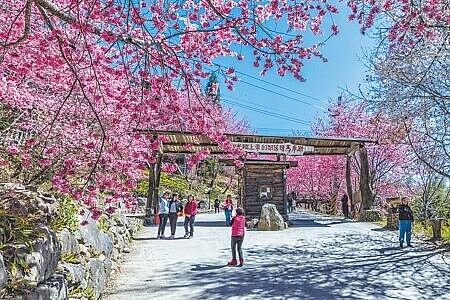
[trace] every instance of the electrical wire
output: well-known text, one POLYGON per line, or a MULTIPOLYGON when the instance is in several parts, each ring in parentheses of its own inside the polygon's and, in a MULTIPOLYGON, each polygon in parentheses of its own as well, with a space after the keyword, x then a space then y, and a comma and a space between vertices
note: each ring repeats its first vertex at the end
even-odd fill
POLYGON ((326 103, 324 100, 305 94, 277 84, 267 81, 263 80, 260 78, 244 73, 240 71, 236 71, 234 72, 248 77, 267 84, 277 87, 281 89, 286 90, 299 95, 315 100, 320 101, 318 102, 326 103))
POLYGON ((245 109, 255 112, 270 116, 284 120, 304 125, 310 125, 310 123, 306 121, 297 118, 291 117, 277 113, 272 112, 267 110, 256 108, 256 107, 240 103, 225 98, 221 98, 221 102, 226 103, 245 109))
MULTIPOLYGON (((300 95, 320 102, 322 103, 326 103, 325 101, 316 97, 303 93, 294 90, 262 79, 246 73, 239 71, 235 70, 235 73, 243 75, 256 80, 272 86, 300 95)), ((286 95, 277 92, 257 85, 243 80, 238 81, 252 86, 278 95, 289 99, 294 101, 313 106, 320 109, 324 110, 326 108, 319 106, 315 105, 305 101, 300 100, 296 98, 286 95)), ((227 67, 216 63, 212 63, 216 66, 220 68, 227 68, 227 67)), ((204 68, 208 70, 213 72, 216 70, 206 67, 204 68)), ((225 74, 222 75, 226 76, 225 74)))
POLYGON ((319 109, 324 110, 325 108, 308 102, 306 101, 300 100, 296 98, 271 90, 267 88, 261 87, 255 84, 242 80, 239 81, 239 82, 255 87, 268 92, 281 96, 288 99, 314 107, 319 109))

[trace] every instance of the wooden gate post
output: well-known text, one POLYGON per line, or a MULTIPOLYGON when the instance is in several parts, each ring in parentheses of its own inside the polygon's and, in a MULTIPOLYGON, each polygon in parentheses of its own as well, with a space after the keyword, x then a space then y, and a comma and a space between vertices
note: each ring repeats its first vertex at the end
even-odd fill
POLYGON ((362 210, 368 210, 372 208, 373 200, 373 194, 370 187, 369 183, 369 179, 370 175, 369 172, 369 168, 367 152, 366 148, 362 145, 359 150, 360 158, 360 185, 362 205, 362 210))
POLYGON ((149 166, 148 187, 147 195, 146 212, 146 217, 149 218, 150 218, 153 212, 152 211, 153 204, 153 200, 154 182, 155 184, 154 175, 155 165, 156 164, 152 163, 147 166, 149 166))
POLYGON ((152 199, 154 213, 156 214, 157 212, 159 201, 158 202, 159 196, 159 189, 161 170, 161 166, 163 154, 158 152, 157 157, 157 161, 156 159, 154 174, 155 172, 155 182, 153 192, 153 201, 152 199))
POLYGON ((349 199, 350 203, 350 208, 351 216, 354 216, 355 214, 355 206, 353 198, 353 193, 351 179, 351 156, 346 156, 346 183, 347 195, 349 199))

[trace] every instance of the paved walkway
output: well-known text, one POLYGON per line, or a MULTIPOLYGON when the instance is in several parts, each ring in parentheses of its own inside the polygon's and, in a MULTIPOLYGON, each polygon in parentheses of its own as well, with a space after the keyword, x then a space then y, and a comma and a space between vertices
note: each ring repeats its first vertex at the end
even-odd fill
POLYGON ((429 245, 416 243, 413 248, 398 249, 396 235, 371 224, 351 222, 301 212, 290 215, 294 225, 287 230, 279 232, 247 231, 244 243, 245 266, 241 268, 225 266, 230 257, 230 228, 224 226, 223 214, 206 214, 197 216, 194 239, 181 239, 184 232, 180 222, 176 240, 155 240, 157 227, 146 227, 136 238, 131 250, 122 266, 121 271, 112 282, 111 287, 104 299, 303 299, 450 299, 450 256, 437 249, 432 249, 429 245))

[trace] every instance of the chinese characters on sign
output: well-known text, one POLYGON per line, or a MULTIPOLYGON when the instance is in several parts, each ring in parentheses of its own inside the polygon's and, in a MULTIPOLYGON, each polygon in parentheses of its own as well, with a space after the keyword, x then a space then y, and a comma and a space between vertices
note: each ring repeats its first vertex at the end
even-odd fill
POLYGON ((247 152, 250 152, 264 154, 283 154, 292 156, 297 155, 302 155, 306 152, 314 152, 314 146, 310 146, 296 145, 289 143, 251 143, 231 142, 235 147, 243 150, 247 152))

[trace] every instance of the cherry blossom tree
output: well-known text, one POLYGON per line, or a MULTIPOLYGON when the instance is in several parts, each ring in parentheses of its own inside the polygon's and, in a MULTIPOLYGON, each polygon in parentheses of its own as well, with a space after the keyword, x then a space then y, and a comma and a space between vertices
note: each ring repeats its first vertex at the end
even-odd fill
MULTIPOLYGON (((236 51, 237 44, 254 48, 254 65, 264 73, 271 68, 277 68, 280 75, 288 72, 299 79, 303 60, 316 56, 322 58, 315 43, 305 46, 301 34, 285 35, 277 33, 263 24, 283 19, 285 26, 301 32, 309 29, 318 35, 324 15, 337 12, 333 6, 323 4, 315 6, 303 4, 294 9, 282 3, 264 3, 257 5, 243 1, 169 2, 40 0, 4 1, 0 7, 0 97, 2 106, 16 113, 9 127, 2 129, 2 170, 27 183, 51 181, 55 189, 83 202, 95 218, 101 213, 97 202, 101 195, 107 205, 120 199, 131 199, 130 192, 136 185, 145 161, 152 162, 155 158, 151 155, 160 143, 152 137, 139 135, 133 131, 140 128, 185 130, 207 135, 232 153, 232 146, 221 133, 242 129, 242 125, 232 121, 232 114, 212 105, 202 95, 201 80, 210 75, 202 68, 220 56, 235 56, 239 61, 245 58, 236 51), (23 133, 24 139, 8 142, 12 131, 23 133)), ((206 150, 192 156, 188 163, 192 165, 209 155, 206 150)), ((235 76, 226 81, 230 89, 236 80, 235 76)), ((233 76, 235 71, 231 67, 226 73, 233 76)))
MULTIPOLYGON (((234 56, 238 61, 250 58, 263 75, 274 68, 281 77, 287 74, 304 81, 301 73, 304 62, 314 57, 324 60, 319 50, 326 40, 340 31, 331 17, 339 12, 334 1, 267 1, 257 2, 242 0, 231 1, 213 0, 177 2, 173 1, 137 1, 113 0, 99 1, 77 0, 19 0, 1 2, 0 7, 0 99, 2 106, 13 112, 11 125, 0 132, 3 141, 13 129, 24 133, 24 143, 20 146, 10 143, 3 143, 0 163, 3 169, 28 182, 50 180, 58 191, 70 194, 90 207, 94 216, 100 214, 95 202, 101 191, 106 192, 105 202, 128 199, 145 161, 153 161, 152 151, 158 147, 158 142, 151 137, 138 135, 133 130, 140 128, 187 130, 205 134, 232 153, 231 144, 221 135, 232 126, 221 110, 208 104, 202 94, 201 82, 211 74, 204 68, 220 56, 234 56), (243 47, 252 49, 251 58, 244 56, 243 47)), ((364 28, 371 26, 375 17, 384 10, 396 16, 391 31, 410 35, 418 32, 417 23, 425 16, 411 13, 407 8, 415 9, 416 1, 356 1, 346 1, 352 12, 351 18, 357 18, 364 28)), ((432 24, 448 24, 448 8, 443 1, 427 1, 424 37, 432 36, 432 24)), ((225 80, 230 90, 237 79, 233 67, 225 71, 230 77, 225 80)), ((190 161, 194 163, 208 155, 207 151, 196 154, 190 161)), ((392 35, 392 43, 406 41, 401 34, 392 35)))
POLYGON ((408 141, 417 157, 426 165, 442 176, 450 177, 450 135, 448 131, 450 106, 449 101, 449 78, 450 50, 449 45, 450 37, 448 32, 442 32, 431 41, 422 40, 402 51, 393 51, 386 43, 382 43, 371 59, 372 65, 372 73, 370 77, 371 93, 366 97, 373 108, 397 118, 403 125, 404 129, 408 135, 408 141))
MULTIPOLYGON (((318 136, 367 138, 376 141, 376 144, 367 143, 365 146, 367 150, 369 163, 369 183, 375 200, 379 201, 389 196, 404 194, 405 182, 410 176, 408 166, 412 160, 409 147, 406 142, 405 132, 400 130, 401 124, 392 121, 386 116, 368 111, 366 105, 363 103, 344 100, 337 103, 330 103, 328 117, 318 119, 313 129, 314 133, 318 136)), ((333 156, 320 156, 312 159, 308 157, 299 159, 299 170, 289 170, 289 184, 291 190, 305 191, 316 197, 329 199, 330 195, 347 193, 345 175, 345 157, 333 156)), ((352 160, 352 181, 353 191, 359 190, 360 162, 359 155, 355 155, 352 160)))

